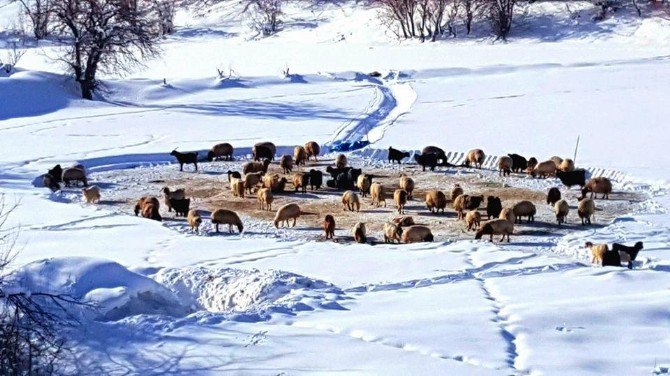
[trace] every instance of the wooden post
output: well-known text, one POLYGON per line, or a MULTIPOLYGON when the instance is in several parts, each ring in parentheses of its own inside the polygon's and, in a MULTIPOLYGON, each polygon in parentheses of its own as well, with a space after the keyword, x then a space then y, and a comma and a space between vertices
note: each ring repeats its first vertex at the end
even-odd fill
POLYGON ((578 134, 578 136, 575 149, 574 154, 573 160, 576 165, 576 158, 579 145, 580 141, 580 137, 578 134))

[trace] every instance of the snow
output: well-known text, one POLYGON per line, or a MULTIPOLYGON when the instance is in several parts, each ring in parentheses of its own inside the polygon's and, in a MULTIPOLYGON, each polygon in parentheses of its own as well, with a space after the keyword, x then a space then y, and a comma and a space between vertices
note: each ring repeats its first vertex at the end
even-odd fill
MULTIPOLYGON (((540 3, 523 10, 508 43, 493 43, 485 33, 436 43, 398 42, 374 19, 378 10, 352 1, 288 6, 284 31, 264 39, 251 32, 236 2, 179 12, 176 34, 162 41, 163 56, 124 76, 104 75, 104 88, 93 103, 81 100, 62 66, 49 59, 60 48, 48 40, 32 46, 13 74, 0 80, 0 193, 19 205, 6 224, 20 229, 7 291, 63 293, 97 303, 98 310, 83 309, 82 329, 67 333, 79 356, 73 366, 90 367, 104 374, 463 374, 661 374, 670 366, 668 273, 670 269, 669 158, 666 152, 670 48, 667 19, 618 17, 597 24, 590 21, 594 7, 582 2, 570 7, 580 16, 571 19, 561 3, 540 3), (488 155, 486 168, 493 168, 499 154, 518 153, 543 159, 555 155, 572 158, 577 136, 581 136, 576 165, 615 180, 615 191, 639 195, 641 203, 624 196, 596 204, 604 211, 614 207, 624 211, 608 222, 604 213, 596 213, 597 226, 585 228, 572 223, 559 233, 543 234, 545 227, 522 230, 507 244, 441 238, 430 244, 396 245, 317 241, 321 218, 300 218, 298 228, 275 231, 269 222, 244 215, 245 233, 215 236, 206 222, 202 234, 194 234, 180 221, 155 222, 133 216, 115 199, 152 193, 145 180, 213 178, 225 189, 225 171, 241 162, 202 164, 200 174, 179 173, 169 152, 174 149, 205 151, 217 142, 232 142, 236 157, 246 161, 254 142, 275 141, 281 155, 311 139, 322 144, 326 153, 339 142, 370 141, 370 147, 347 154, 354 165, 397 173, 409 167, 388 165, 385 150, 390 146, 415 152, 430 144, 444 148, 457 163, 468 149, 481 146, 488 155), (85 205, 77 188, 51 194, 37 178, 58 162, 64 166, 81 162, 102 191, 102 204, 85 205), (645 243, 633 269, 591 266, 585 241, 645 243), (216 69, 233 70, 230 78, 218 79, 216 69)), ((499 178, 494 171, 452 170, 437 173, 541 191, 558 184, 556 179, 499 178)), ((12 36, 5 32, 18 10, 17 4, 0 0, 0 42, 12 36)), ((350 228, 338 228, 337 238, 350 235, 350 228)))

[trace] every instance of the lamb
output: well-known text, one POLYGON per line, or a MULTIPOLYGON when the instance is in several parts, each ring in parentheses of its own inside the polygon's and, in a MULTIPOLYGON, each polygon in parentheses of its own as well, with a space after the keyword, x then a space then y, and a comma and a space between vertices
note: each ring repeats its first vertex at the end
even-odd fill
POLYGON ((265 159, 261 162, 249 162, 243 165, 243 170, 241 171, 245 174, 257 172, 260 172, 267 173, 268 167, 271 163, 269 159, 265 159))
POLYGON ((300 209, 299 205, 294 203, 290 203, 283 206, 278 210, 274 218, 273 222, 275 227, 278 228, 281 221, 287 227, 290 219, 293 219, 292 227, 295 227, 297 219, 302 215, 314 215, 316 213, 304 212, 300 209))
POLYGON ((465 221, 467 226, 467 231, 470 231, 471 229, 476 231, 479 226, 480 226, 481 220, 481 215, 478 211, 474 210, 472 210, 467 213, 465 217, 465 221))
POLYGON ((605 255, 609 250, 607 244, 595 244, 591 242, 585 242, 585 248, 590 248, 592 255, 591 263, 597 263, 602 265, 605 255))
POLYGON ((213 146, 209 151, 207 155, 207 159, 210 163, 215 160, 220 160, 222 159, 228 161, 232 160, 233 152, 234 151, 233 146, 229 143, 221 143, 213 146))
POLYGON ((475 239, 481 239, 483 235, 490 235, 490 241, 493 242, 493 235, 502 235, 501 242, 507 237, 507 241, 510 242, 510 236, 513 232, 514 228, 514 224, 506 219, 494 219, 484 223, 476 233, 475 239))
POLYGON ((48 187, 52 192, 55 192, 61 189, 60 185, 57 181, 62 179, 61 177, 57 178, 48 173, 43 175, 42 179, 43 185, 44 187, 48 187))
POLYGON ((175 210, 175 216, 180 216, 186 217, 190 208, 190 199, 171 199, 173 198, 169 199, 170 206, 175 210))
POLYGON ((300 189, 301 189, 303 194, 307 192, 307 187, 309 184, 309 174, 300 172, 301 173, 295 173, 292 177, 292 182, 294 186, 295 191, 296 193, 300 189))
POLYGON ((358 221, 353 228, 353 234, 354 240, 358 243, 365 243, 367 239, 366 236, 366 230, 365 223, 359 222, 358 221))
POLYGON ((401 164, 402 159, 407 158, 410 156, 410 152, 405 152, 392 148, 394 147, 389 147, 388 152, 388 161, 389 163, 396 162, 399 164, 401 164))
POLYGON ((507 156, 502 156, 498 158, 498 165, 499 175, 505 176, 509 176, 511 173, 513 166, 513 161, 511 157, 507 156))
POLYGON ((462 188, 459 184, 455 184, 454 187, 451 192, 451 199, 452 203, 456 198, 464 193, 463 189, 462 188))
POLYGON ((556 165, 553 161, 549 160, 550 161, 545 161, 540 163, 532 170, 531 175, 534 177, 538 176, 542 178, 546 178, 548 176, 555 176, 557 170, 556 165))
POLYGON ((278 174, 274 174, 270 175, 265 175, 262 180, 263 187, 270 189, 272 193, 279 193, 284 191, 287 180, 285 177, 280 178, 278 174))
POLYGON ((158 199, 152 196, 144 196, 139 199, 137 204, 135 205, 134 212, 136 216, 141 212, 142 217, 158 221, 162 221, 162 218, 159 213, 159 209, 160 205, 158 199))
POLYGON ((473 149, 469 151, 468 152, 466 156, 465 164, 468 168, 472 164, 474 164, 476 168, 481 169, 485 159, 485 153, 480 149, 473 149))
POLYGON ((354 192, 349 190, 343 193, 342 199, 342 203, 344 206, 344 210, 354 211, 354 208, 358 213, 360 209, 360 203, 358 195, 354 192))
POLYGON ((587 224, 591 225, 591 219, 595 212, 595 204, 593 199, 587 198, 583 198, 578 205, 578 214, 580 218, 583 225, 587 224))
POLYGON ((396 189, 394 192, 394 201, 397 208, 398 214, 404 214, 404 208, 407 202, 407 198, 408 196, 407 192, 402 189, 396 189))
POLYGON ((309 158, 313 156, 316 162, 318 160, 317 157, 319 156, 320 152, 320 147, 318 143, 314 141, 308 141, 304 146, 305 151, 306 151, 307 158, 309 161, 309 158))
POLYGON ((268 210, 268 211, 272 210, 272 203, 274 199, 274 198, 270 189, 268 188, 260 188, 257 193, 257 198, 259 202, 260 211, 261 210, 268 210))
POLYGON ((515 215, 516 219, 515 223, 522 223, 522 217, 528 217, 527 223, 534 222, 534 217, 537 211, 535 205, 529 201, 525 200, 517 203, 512 208, 515 215))
POLYGON ((202 218, 198 211, 194 209, 190 209, 187 216, 187 221, 192 231, 199 233, 199 228, 202 223, 202 218))
POLYGON ((291 155, 285 154, 280 159, 280 168, 282 168, 284 174, 288 174, 288 173, 292 172, 293 166, 293 159, 291 155))
POLYGON ((507 220, 511 223, 515 223, 516 218, 515 214, 512 208, 503 208, 498 218, 507 220))
POLYGON ((498 197, 492 196, 488 196, 487 201, 487 205, 486 210, 488 219, 497 218, 500 214, 502 210, 502 206, 501 199, 498 197))
POLYGON ((402 227, 406 227, 408 226, 415 225, 415 223, 412 216, 400 216, 392 219, 392 222, 402 227))
POLYGON ((556 171, 556 176, 560 179, 563 184, 569 188, 575 185, 582 187, 586 184, 586 170, 581 169, 566 172, 560 171, 556 171))
POLYGON ((559 189, 555 187, 553 187, 548 191, 546 200, 547 204, 551 205, 553 206, 557 201, 561 200, 561 193, 559 189))
POLYGON ((304 147, 302 146, 296 146, 294 149, 294 157, 296 166, 305 165, 307 158, 308 158, 307 153, 304 147))
POLYGON ((87 188, 82 188, 82 193, 86 203, 95 203, 93 202, 99 203, 101 198, 100 191, 99 187, 98 187, 94 185, 87 188))
POLYGON ((552 156, 549 160, 554 162, 557 168, 563 163, 563 159, 560 157, 556 156, 552 156))
POLYGON ((422 166, 422 171, 425 171, 427 166, 429 167, 431 171, 434 171, 438 163, 438 159, 436 154, 427 153, 429 154, 424 154, 420 155, 416 154, 415 153, 414 158, 417 163, 418 164, 422 166))
POLYGON ((516 173, 524 171, 528 168, 528 162, 525 157, 522 156, 517 154, 508 154, 508 155, 512 160, 512 171, 516 172, 516 173))
POLYGON ((407 194, 407 200, 412 199, 412 194, 415 187, 415 183, 413 179, 409 177, 404 174, 403 173, 400 177, 399 185, 401 189, 403 189, 407 194))
POLYGON ((484 195, 474 196, 468 195, 465 201, 465 209, 470 210, 475 210, 479 208, 484 199, 484 195))
POLYGON ((464 217, 464 212, 466 209, 466 202, 468 197, 469 196, 465 194, 461 194, 454 200, 452 204, 455 211, 457 212, 458 216, 457 220, 462 220, 464 217))
POLYGON ((643 248, 643 242, 640 241, 635 243, 633 247, 623 245, 615 242, 612 246, 612 250, 618 252, 622 260, 626 260, 628 269, 632 269, 633 263, 631 262, 635 260, 638 254, 643 248))
POLYGON ((248 189, 249 194, 252 194, 253 190, 256 186, 262 182, 263 172, 257 172, 255 173, 251 173, 245 174, 244 179, 244 187, 247 191, 248 189))
POLYGON ((180 165, 180 171, 183 171, 184 164, 194 164, 196 173, 198 170, 198 164, 197 166, 198 158, 198 153, 196 152, 181 153, 175 149, 169 154, 175 157, 180 165))
POLYGON ((231 181, 230 185, 233 196, 238 197, 244 198, 245 196, 245 190, 244 181, 240 179, 233 178, 231 181))
POLYGON ((429 242, 434 241, 434 237, 431 231, 428 227, 420 225, 412 225, 403 231, 401 238, 404 243, 429 242))
POLYGON ((560 165, 558 165, 558 169, 563 172, 567 172, 574 171, 575 167, 575 163, 572 159, 566 158, 568 159, 564 159, 560 165))
POLYGON ((269 142, 261 142, 255 144, 252 149, 252 153, 254 161, 259 161, 265 159, 274 160, 276 152, 276 147, 273 143, 269 142))
POLYGON ((237 171, 233 171, 229 170, 227 171, 228 181, 231 182, 231 179, 234 178, 241 179, 241 173, 237 171))
POLYGON ((164 203, 168 209, 168 213, 172 211, 172 207, 170 203, 170 199, 185 199, 185 189, 182 188, 171 191, 169 187, 164 187, 161 191, 164 203))
POLYGON ((566 218, 569 212, 569 206, 566 200, 562 199, 559 199, 554 205, 554 213, 556 214, 557 222, 560 225, 566 222, 566 218))
POLYGON ((529 175, 533 173, 532 172, 538 164, 538 160, 534 157, 530 157, 527 163, 527 167, 526 171, 527 171, 529 175))
POLYGON ((239 233, 241 233, 244 227, 242 222, 237 213, 233 211, 225 209, 216 209, 211 215, 211 221, 214 226, 215 224, 215 232, 219 234, 219 225, 228 225, 229 233, 233 233, 233 226, 237 227, 239 233))
POLYGON ((431 190, 426 192, 425 201, 427 207, 431 213, 437 213, 441 210, 443 214, 447 204, 447 200, 446 196, 442 191, 436 190, 431 190))
POLYGON ((402 227, 399 224, 390 222, 385 223, 383 228, 384 240, 385 243, 394 243, 394 241, 400 243, 403 231, 402 227))
POLYGON ((432 154, 436 155, 438 161, 441 161, 442 166, 443 165, 447 165, 447 158, 446 154, 444 150, 438 147, 434 146, 427 146, 422 149, 422 154, 432 154))
POLYGON ((340 154, 336 157, 336 161, 335 164, 337 169, 342 169, 346 167, 347 167, 347 159, 345 155, 344 154, 340 154))
POLYGON ((356 185, 359 189, 361 194, 361 197, 366 197, 366 195, 370 193, 370 189, 372 177, 368 175, 364 174, 362 174, 357 177, 357 181, 356 185))
POLYGON ((372 205, 376 205, 376 208, 380 206, 382 201, 384 203, 384 207, 386 207, 385 192, 384 186, 379 183, 372 183, 370 187, 370 192, 372 200, 372 205))
POLYGON ((582 198, 585 198, 587 193, 591 191, 591 198, 593 198, 595 193, 599 193, 603 194, 603 199, 609 199, 609 194, 612 193, 612 185, 611 181, 607 178, 603 177, 597 177, 590 179, 582 189, 582 198))
POLYGON ((76 168, 68 168, 63 171, 61 179, 66 188, 70 186, 72 182, 75 182, 75 187, 80 182, 82 182, 84 187, 88 186, 87 178, 84 170, 76 168))
POLYGON ((324 230, 326 239, 333 239, 336 225, 334 218, 332 215, 329 214, 325 216, 325 217, 323 225, 324 230))
POLYGON ((62 176, 63 170, 60 164, 56 164, 53 168, 48 170, 47 173, 49 175, 56 179, 55 182, 58 183, 62 182, 62 176))
POLYGON ((323 183, 323 175, 322 171, 313 169, 310 169, 309 174, 309 183, 312 191, 314 191, 316 186, 316 190, 320 189, 323 183))

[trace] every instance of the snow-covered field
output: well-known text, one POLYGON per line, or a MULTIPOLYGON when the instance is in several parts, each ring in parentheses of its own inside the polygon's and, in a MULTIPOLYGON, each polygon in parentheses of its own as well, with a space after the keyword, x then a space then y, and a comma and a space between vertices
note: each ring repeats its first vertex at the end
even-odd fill
MULTIPOLYGON (((667 121, 670 116, 670 22, 659 18, 610 20, 595 25, 585 17, 569 20, 561 5, 541 4, 556 16, 546 20, 535 7, 522 17, 510 43, 494 43, 482 36, 428 44, 393 41, 373 19, 375 10, 347 1, 289 12, 286 29, 274 37, 256 40, 232 7, 180 13, 177 34, 162 42, 163 56, 125 77, 107 76, 97 102, 83 102, 58 65, 46 58, 58 48, 46 43, 28 51, 16 74, 0 79, 0 194, 20 204, 7 225, 20 227, 11 288, 67 293, 101 303, 98 312, 84 312, 84 325, 68 335, 79 352, 72 364, 103 374, 374 374, 665 374, 670 366, 670 200, 667 195, 670 182, 667 121), (636 204, 614 197, 621 214, 603 225, 548 234, 526 232, 507 244, 462 240, 409 245, 365 245, 317 241, 305 231, 319 227, 321 218, 300 218, 298 228, 276 234, 269 222, 257 221, 247 235, 197 236, 176 225, 137 218, 113 205, 83 205, 76 189, 53 194, 34 185, 35 179, 55 164, 83 163, 108 200, 144 190, 144 180, 176 175, 170 150, 206 150, 217 142, 230 141, 244 160, 255 142, 273 140, 283 152, 312 139, 327 146, 337 141, 370 141, 372 146, 349 154, 355 166, 399 171, 384 161, 388 145, 412 151, 432 143, 452 152, 456 161, 468 149, 479 146, 492 156, 514 152, 543 159, 555 155, 572 157, 577 136, 581 138, 576 164, 615 180, 615 193, 634 193, 644 199, 636 204), (634 269, 591 267, 584 241, 645 243, 634 269), (216 67, 236 71, 229 80, 216 79, 216 67), (381 79, 367 76, 373 69, 382 73, 381 79)), ((541 190, 559 183, 516 176, 506 180, 512 186, 541 190)), ((15 11, 15 5, 0 1, 0 39, 15 11)), ((222 169, 203 163, 203 173, 225 180, 222 169)), ((349 228, 338 228, 338 236, 350 235, 349 228)), ((570 222, 579 221, 573 209, 570 222)))

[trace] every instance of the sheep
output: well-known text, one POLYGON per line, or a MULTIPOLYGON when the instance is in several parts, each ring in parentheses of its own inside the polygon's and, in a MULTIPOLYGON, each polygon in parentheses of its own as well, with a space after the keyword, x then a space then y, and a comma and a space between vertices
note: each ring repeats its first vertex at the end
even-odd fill
POLYGON ((233 146, 229 143, 222 143, 214 145, 208 152, 207 157, 207 161, 211 162, 215 160, 220 160, 222 159, 228 161, 232 160, 233 153, 234 151, 233 146))
POLYGON ((508 243, 510 240, 510 236, 513 232, 514 228, 514 224, 506 219, 494 219, 489 221, 488 221, 481 225, 480 229, 476 232, 475 239, 479 240, 484 235, 490 235, 490 241, 493 242, 493 235, 502 235, 500 242, 504 241, 506 235, 508 243))
POLYGON ((443 214, 445 209, 447 205, 447 200, 446 196, 442 191, 436 190, 431 190, 426 192, 425 201, 427 207, 431 213, 437 213, 441 210, 443 214))
POLYGON ((335 228, 336 226, 334 218, 332 215, 329 214, 325 216, 325 217, 323 225, 324 230, 326 239, 333 239, 334 235, 335 228))
POLYGON ((511 157, 507 156, 500 156, 498 159, 498 165, 499 175, 508 176, 510 175, 513 167, 513 161, 511 157))
POLYGON ((61 185, 57 182, 62 178, 57 178, 48 173, 44 174, 42 178, 42 182, 44 187, 48 187, 52 192, 55 192, 61 189, 61 185))
POLYGON ((169 199, 170 206, 175 210, 175 216, 180 216, 186 217, 188 212, 190 208, 190 199, 171 199, 173 198, 169 199))
POLYGON ((318 160, 317 156, 318 157, 320 153, 320 147, 318 143, 314 141, 308 141, 304 146, 305 151, 308 159, 313 156, 316 162, 318 160))
POLYGON ((58 183, 62 182, 62 176, 63 170, 60 164, 56 164, 53 168, 48 170, 47 174, 52 176, 55 180, 57 184, 58 183))
POLYGON ((280 222, 288 226, 290 219, 293 219, 292 227, 295 227, 297 219, 302 215, 314 215, 316 213, 304 212, 300 209, 299 205, 294 203, 290 203, 283 206, 278 210, 274 218, 273 222, 275 227, 279 229, 279 224, 280 222))
POLYGON ((538 164, 538 160, 534 157, 529 158, 529 159, 527 163, 527 167, 526 172, 527 170, 528 174, 531 174, 532 172, 538 164))
POLYGON ((643 242, 640 241, 635 243, 633 247, 623 245, 618 243, 613 243, 612 250, 618 252, 622 260, 626 260, 628 269, 632 269, 633 263, 631 262, 635 260, 638 254, 643 248, 643 242))
POLYGON ((402 227, 399 224, 391 222, 386 222, 383 227, 384 243, 394 243, 394 241, 400 243, 403 231, 402 227))
POLYGON ((609 194, 612 193, 612 185, 611 181, 607 178, 603 177, 596 177, 591 179, 590 179, 582 189, 582 198, 585 198, 587 193, 591 191, 591 198, 593 198, 596 193, 603 193, 603 199, 609 199, 609 194))
POLYGON ((231 182, 231 179, 234 178, 241 179, 241 173, 237 171, 233 171, 229 170, 227 171, 228 181, 231 182))
POLYGON ((556 177, 560 179, 563 184, 569 188, 575 185, 582 187, 586 184, 586 170, 581 169, 566 172, 560 171, 556 171, 556 177))
POLYGON ((296 193, 300 189, 301 189, 303 194, 307 192, 307 187, 309 184, 309 174, 300 172, 301 173, 295 173, 292 177, 292 182, 294 186, 295 191, 296 193))
POLYGON ((392 219, 392 222, 402 227, 406 227, 408 226, 415 225, 415 223, 412 216, 400 216, 392 219))
POLYGON ((469 151, 468 151, 465 162, 465 164, 468 168, 472 164, 474 164, 476 168, 481 169, 485 159, 485 153, 480 149, 473 149, 469 151))
POLYGON ((352 230, 353 236, 355 241, 362 244, 366 242, 367 241, 366 234, 366 230, 365 223, 361 222, 357 222, 359 223, 356 223, 352 230))
POLYGON ((284 176, 280 178, 278 174, 273 174, 271 175, 265 175, 262 180, 263 187, 270 189, 272 193, 280 193, 285 190, 285 186, 288 181, 284 176))
POLYGON ((312 191, 314 191, 316 186, 316 190, 320 189, 323 183, 323 175, 322 171, 313 169, 310 169, 309 174, 309 183, 312 191))
POLYGON ((422 166, 422 171, 425 171, 427 166, 429 167, 431 171, 434 171, 438 163, 438 159, 436 154, 427 153, 429 154, 424 154, 420 155, 416 154, 414 155, 414 159, 417 163, 418 164, 422 166))
POLYGON ((487 201, 487 205, 486 210, 488 219, 497 218, 500 214, 502 211, 502 206, 501 199, 498 197, 492 196, 488 196, 487 201))
POLYGON ((481 221, 481 215, 477 210, 473 210, 468 212, 465 216, 465 220, 467 227, 467 231, 474 230, 475 232, 480 225, 481 221))
POLYGON ((565 158, 559 166, 558 164, 558 169, 563 172, 567 172, 574 171, 575 167, 575 163, 572 159, 566 158, 566 160, 565 158))
POLYGON ((516 223, 522 223, 522 217, 528 217, 527 222, 528 223, 534 222, 534 217, 537 211, 535 205, 529 201, 525 200, 517 203, 512 208, 514 213, 516 217, 516 223))
POLYGON ((594 215, 595 211, 595 204, 593 199, 587 198, 583 198, 578 205, 578 214, 581 220, 582 225, 591 224, 591 219, 594 215))
POLYGON ((512 171, 516 172, 516 173, 524 171, 528 168, 528 162, 525 157, 522 156, 517 154, 508 154, 508 155, 512 160, 512 171))
POLYGON ((256 172, 260 172, 267 173, 268 167, 271 163, 269 159, 265 159, 261 162, 249 162, 243 165, 243 169, 242 171, 244 174, 256 172))
POLYGON ((415 183, 413 179, 409 177, 404 174, 403 173, 400 177, 399 184, 400 188, 407 192, 407 200, 412 199, 412 195, 413 191, 415 188, 415 183))
POLYGON ((344 207, 344 210, 354 211, 354 208, 358 213, 360 209, 360 201, 358 196, 355 192, 348 190, 343 193, 342 199, 342 203, 344 207))
POLYGON ((180 171, 183 171, 184 164, 194 164, 196 173, 198 170, 198 164, 197 166, 198 158, 198 152, 193 152, 183 153, 179 152, 175 149, 169 154, 175 157, 180 165, 180 171))
POLYGON ((557 201, 554 205, 554 213, 556 214, 557 222, 560 225, 566 222, 566 218, 569 212, 569 206, 566 200, 562 199, 557 201))
POLYGON ((595 244, 589 241, 585 243, 585 248, 591 249, 590 250, 592 254, 591 264, 597 263, 602 265, 603 260, 605 255, 609 250, 607 244, 595 244))
POLYGON ((550 188, 547 194, 546 201, 548 205, 553 205, 562 198, 561 193, 559 189, 555 187, 551 187, 553 188, 550 188))
POLYGON ((252 153, 254 161, 259 161, 265 159, 274 160, 276 152, 276 147, 273 143, 269 142, 261 142, 254 145, 252 149, 252 153))
POLYGON ((190 209, 187 216, 187 221, 191 229, 191 231, 196 231, 194 232, 199 233, 199 228, 202 223, 202 218, 198 211, 194 209, 190 209))
POLYGON ((99 187, 98 187, 94 185, 87 188, 82 188, 82 193, 86 203, 95 203, 93 202, 99 203, 101 198, 100 191, 99 187))
POLYGON ((475 210, 479 208, 484 199, 483 195, 476 196, 468 195, 465 202, 465 209, 470 210, 475 210))
POLYGON ((463 189, 462 188, 459 184, 455 184, 454 187, 451 192, 451 201, 453 202, 456 198, 464 193, 463 189))
POLYGON ((252 194, 255 187, 262 182, 263 172, 257 172, 255 173, 251 173, 245 174, 244 179, 244 188, 249 192, 247 193, 252 194))
POLYGON ((293 166, 293 158, 291 155, 285 154, 280 159, 280 163, 279 161, 280 168, 282 168, 284 174, 288 174, 288 173, 292 172, 293 166))
POLYGON ((356 185, 359 189, 361 194, 361 197, 366 197, 366 195, 370 193, 371 180, 372 180, 371 176, 364 174, 362 174, 358 176, 356 185))
POLYGON ((296 146, 294 149, 294 155, 295 163, 297 166, 304 165, 308 157, 305 148, 302 146, 296 146))
POLYGON ((542 178, 546 178, 548 176, 555 176, 557 170, 556 165, 553 161, 550 160, 539 163, 532 171, 530 175, 534 177, 538 176, 542 178))
POLYGON ((560 157, 556 156, 552 156, 549 160, 554 162, 557 168, 563 163, 563 159, 560 157))
POLYGON ((242 222, 237 213, 233 211, 225 209, 216 209, 211 215, 211 221, 214 226, 215 224, 215 232, 219 234, 219 225, 228 225, 229 233, 233 233, 233 226, 237 227, 239 233, 241 233, 244 227, 242 222))
POLYGON ((334 168, 331 166, 327 166, 326 168, 326 172, 330 174, 332 178, 337 178, 340 174, 349 172, 351 169, 351 167, 334 168))
POLYGON ((230 185, 233 196, 243 198, 245 197, 245 190, 244 181, 240 179, 233 178, 231 181, 230 185))
POLYGON ((434 241, 434 237, 431 231, 428 227, 420 225, 413 225, 405 229, 402 234, 401 239, 404 243, 426 242, 430 242, 434 241))
POLYGON ((372 183, 370 187, 370 193, 372 201, 372 205, 376 205, 376 208, 380 206, 382 201, 384 203, 384 207, 386 207, 385 192, 384 186, 379 183, 372 183))
POLYGON ((404 214, 404 208, 407 202, 407 199, 408 195, 406 191, 402 189, 396 189, 394 192, 394 201, 397 208, 398 214, 404 214))
POLYGON ((260 211, 261 210, 268 210, 268 211, 272 210, 272 203, 274 199, 274 198, 270 189, 268 188, 260 188, 257 193, 257 198, 259 202, 260 211))
POLYGON ((498 217, 500 219, 504 219, 509 221, 510 223, 514 223, 516 218, 515 214, 512 208, 503 208, 501 212, 498 217))
POLYGON ((336 157, 336 161, 335 164, 337 169, 342 169, 346 167, 347 167, 347 159, 345 155, 344 154, 340 154, 336 157))
POLYGON ((402 159, 407 158, 410 156, 410 152, 405 152, 392 148, 394 147, 389 147, 388 152, 388 162, 391 163, 396 162, 399 164, 401 164, 402 159))
POLYGON ((421 153, 424 154, 432 154, 436 155, 438 161, 441 161, 442 166, 443 165, 448 165, 447 161, 447 157, 445 151, 442 149, 438 147, 434 146, 427 146, 422 149, 421 153))
POLYGON ((61 179, 65 186, 65 187, 69 187, 71 184, 71 182, 75 182, 75 186, 77 186, 79 182, 83 183, 84 187, 88 186, 87 178, 84 170, 76 168, 68 168, 63 170, 61 179))
POLYGON ((458 215, 457 219, 460 220, 464 218, 464 214, 463 213, 466 209, 466 203, 468 196, 469 195, 464 194, 460 194, 452 203, 454 209, 457 213, 458 215))
POLYGON ((165 186, 161 191, 161 195, 162 195, 165 206, 168 208, 168 212, 172 212, 172 207, 170 203, 170 199, 184 199, 185 197, 185 189, 182 188, 171 191, 169 187, 165 186))
POLYGON ((162 221, 162 218, 159 213, 160 204, 157 198, 152 196, 145 196, 140 198, 135 206, 134 212, 136 216, 141 212, 142 217, 158 221, 162 221))

